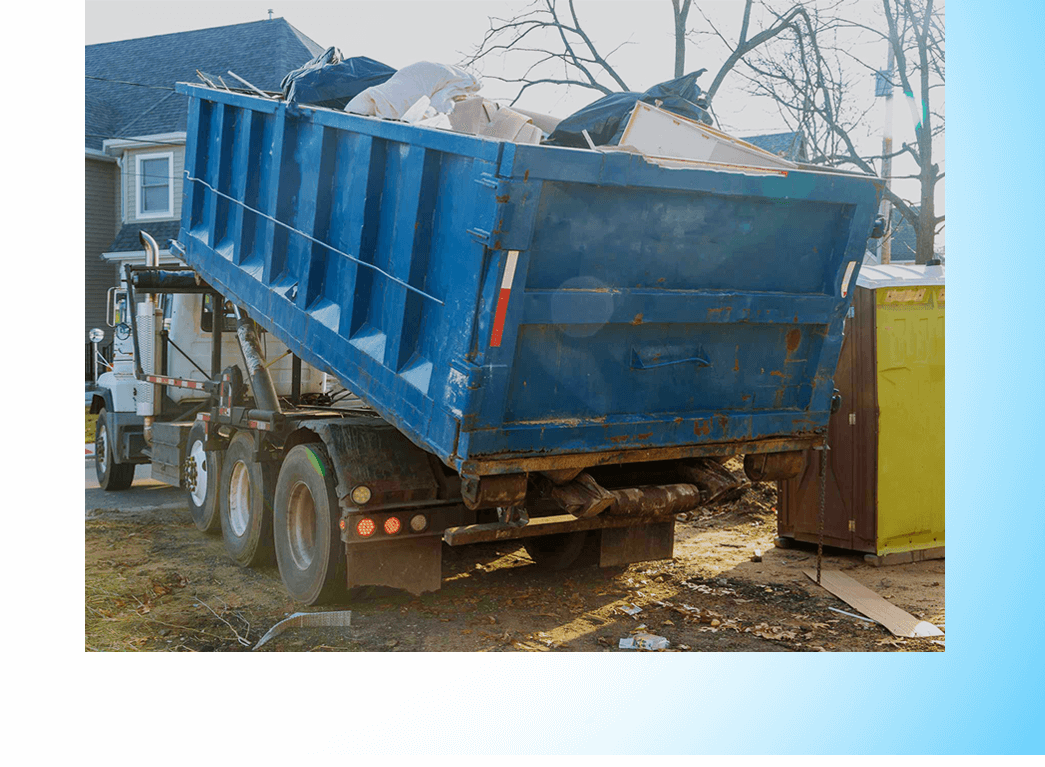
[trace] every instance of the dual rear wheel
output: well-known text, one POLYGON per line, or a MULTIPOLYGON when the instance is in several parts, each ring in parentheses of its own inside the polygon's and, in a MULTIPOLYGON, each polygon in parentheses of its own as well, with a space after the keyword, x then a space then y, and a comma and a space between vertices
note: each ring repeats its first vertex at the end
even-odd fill
MULTIPOLYGON (((346 555, 339 528, 340 511, 336 492, 333 465, 324 446, 318 442, 300 444, 290 449, 277 472, 275 463, 256 461, 255 435, 239 431, 223 455, 206 453, 203 476, 197 468, 197 492, 189 497, 194 519, 210 520, 206 510, 214 506, 228 553, 242 566, 270 565, 274 558, 285 586, 292 599, 310 605, 329 603, 344 595, 346 580, 346 555), (220 480, 210 484, 216 472, 220 472, 220 480)), ((526 552, 541 566, 553 570, 566 569, 581 559, 593 536, 587 531, 526 539, 526 552)), ((189 455, 202 448, 190 432, 189 455)), ((216 522, 196 523, 203 531, 216 522)))
POLYGON ((226 550, 240 565, 252 567, 271 564, 273 560, 273 533, 272 524, 276 474, 274 464, 256 460, 256 437, 251 432, 241 431, 234 436, 222 459, 218 500, 221 528, 226 550))
POLYGON ((340 516, 332 464, 322 443, 300 444, 290 450, 281 465, 257 460, 256 435, 244 430, 236 434, 224 452, 205 452, 205 432, 201 423, 191 428, 185 453, 190 467, 187 485, 188 502, 194 523, 201 531, 215 533, 220 529, 228 554, 241 566, 254 567, 276 563, 289 594, 296 600, 309 605, 330 602, 343 593, 345 581, 345 554, 338 524, 340 516))
POLYGON ((287 454, 279 473, 275 494, 274 533, 276 558, 283 583, 293 598, 310 605, 330 602, 343 593, 346 581, 345 566, 345 547, 340 538, 339 513, 332 462, 321 443, 308 443, 295 446, 287 454))

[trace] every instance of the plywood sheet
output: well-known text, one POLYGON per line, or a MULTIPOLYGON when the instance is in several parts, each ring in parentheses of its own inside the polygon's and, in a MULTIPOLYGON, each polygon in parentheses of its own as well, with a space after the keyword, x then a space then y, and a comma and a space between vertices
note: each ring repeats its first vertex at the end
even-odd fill
MULTIPOLYGON (((913 637, 942 636, 943 632, 933 624, 920 620, 892 604, 874 592, 840 571, 830 570, 822 570, 821 575, 821 586, 863 614, 881 624, 897 637, 913 637)), ((816 570, 803 570, 807 576, 816 583, 816 570)))

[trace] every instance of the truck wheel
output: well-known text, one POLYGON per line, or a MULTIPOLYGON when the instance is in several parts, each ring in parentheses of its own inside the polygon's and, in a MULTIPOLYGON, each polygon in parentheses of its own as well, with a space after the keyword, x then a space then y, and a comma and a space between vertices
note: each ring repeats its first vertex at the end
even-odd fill
POLYGON ((588 538, 589 531, 579 531, 577 532, 556 534, 524 539, 524 546, 528 554, 540 567, 551 570, 562 570, 571 566, 578 558, 584 549, 588 538))
POLYGON ((345 548, 340 536, 339 521, 340 516, 332 464, 324 447, 319 442, 297 445, 287 455, 278 476, 275 496, 274 533, 277 564, 285 587, 294 599, 309 605, 327 603, 344 594, 346 581, 345 564, 345 548))
POLYGON ((272 465, 255 461, 255 437, 246 431, 237 434, 232 440, 223 458, 218 495, 222 533, 227 551, 242 566, 253 566, 270 564, 272 560, 272 508, 275 474, 272 465))
POLYGON ((117 491, 129 488, 133 481, 135 470, 135 464, 119 463, 115 461, 115 448, 108 424, 106 411, 103 407, 99 412, 96 424, 95 457, 96 473, 99 484, 102 489, 108 491, 117 491))
POLYGON ((203 423, 198 421, 190 428, 186 445, 186 458, 194 467, 195 476, 186 482, 187 500, 192 518, 199 531, 216 535, 220 530, 220 510, 217 502, 219 481, 221 473, 222 453, 213 451, 207 453, 204 449, 206 433, 203 423))

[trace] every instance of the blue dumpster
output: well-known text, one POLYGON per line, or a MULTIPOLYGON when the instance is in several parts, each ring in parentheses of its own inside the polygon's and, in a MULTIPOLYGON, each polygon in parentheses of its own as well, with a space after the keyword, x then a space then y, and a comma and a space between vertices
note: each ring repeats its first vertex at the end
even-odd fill
POLYGON ((879 188, 875 178, 812 168, 773 171, 659 166, 636 154, 514 144, 184 84, 177 90, 189 96, 185 197, 177 248, 185 262, 310 364, 333 375, 415 443, 463 474, 476 476, 650 459, 801 449, 824 441, 844 320, 877 207, 879 188))

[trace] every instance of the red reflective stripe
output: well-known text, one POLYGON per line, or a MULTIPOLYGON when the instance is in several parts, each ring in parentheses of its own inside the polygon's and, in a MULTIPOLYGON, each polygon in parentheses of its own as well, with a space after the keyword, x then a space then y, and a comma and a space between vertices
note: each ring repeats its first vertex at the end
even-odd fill
POLYGON ((177 379, 152 375, 146 375, 146 381, 156 384, 163 385, 167 385, 193 389, 204 389, 205 387, 203 382, 181 379, 177 379))
POLYGON ((501 343, 512 284, 514 279, 518 257, 518 251, 508 251, 505 269, 503 276, 496 309, 493 329, 491 334, 490 347, 499 347, 501 343))
POLYGON ((494 326, 492 331, 490 343, 490 347, 499 347, 501 343, 511 289, 502 289, 500 291, 496 310, 494 326))

